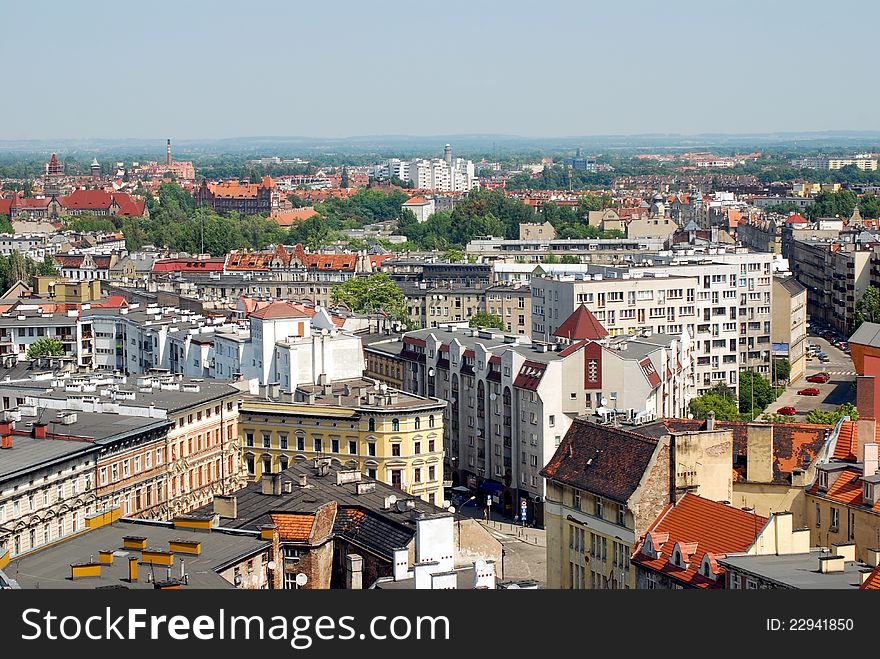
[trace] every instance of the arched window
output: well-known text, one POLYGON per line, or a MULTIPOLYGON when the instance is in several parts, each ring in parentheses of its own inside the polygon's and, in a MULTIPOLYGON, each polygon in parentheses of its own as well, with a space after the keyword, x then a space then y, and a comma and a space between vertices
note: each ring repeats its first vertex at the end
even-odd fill
POLYGON ((415 417, 414 422, 416 431, 417 430, 419 430, 421 426, 421 422, 420 417, 415 417))
POLYGON ((373 432, 375 431, 375 419, 373 418, 369 418, 368 421, 368 431, 373 432))
POLYGON ((392 431, 397 433, 400 429, 400 422, 398 418, 394 418, 393 420, 392 418, 392 431))
POLYGON ((432 428, 435 426, 435 419, 434 415, 430 415, 429 418, 429 427, 432 428))

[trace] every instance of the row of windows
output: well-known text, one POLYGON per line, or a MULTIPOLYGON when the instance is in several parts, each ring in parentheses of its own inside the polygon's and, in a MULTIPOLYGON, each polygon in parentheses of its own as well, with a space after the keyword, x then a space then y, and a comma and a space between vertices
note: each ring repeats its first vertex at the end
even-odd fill
MULTIPOLYGON (((306 449, 306 440, 304 436, 297 435, 295 439, 296 451, 303 451, 310 450, 314 452, 321 453, 327 450, 332 453, 342 453, 342 444, 340 439, 331 438, 327 444, 322 437, 312 437, 310 448, 306 449)), ((290 443, 287 434, 279 434, 277 446, 273 446, 271 432, 262 432, 261 446, 266 449, 277 448, 281 450, 290 450, 290 443)), ((412 454, 419 455, 426 449, 428 453, 434 453, 437 449, 436 439, 427 440, 413 440, 412 445, 412 454)), ((358 440, 347 440, 347 453, 351 455, 360 455, 358 440)), ((255 432, 245 430, 245 446, 251 448, 255 447, 255 432)), ((390 443, 392 456, 401 456, 403 441, 395 441, 390 443)), ((373 456, 377 454, 375 441, 367 441, 367 455, 373 456)))
MULTIPOLYGON (((178 427, 181 428, 188 424, 199 422, 204 418, 211 418, 212 414, 220 416, 221 410, 221 405, 218 404, 213 407, 208 407, 203 411, 199 410, 194 413, 190 413, 186 417, 182 416, 178 418, 178 427)), ((233 401, 226 402, 226 409, 231 412, 233 408, 233 401)))
POLYGON ((113 464, 99 468, 98 477, 100 486, 104 486, 110 483, 115 483, 122 479, 126 479, 139 474, 144 471, 148 471, 154 468, 154 453, 155 453, 155 466, 161 465, 164 461, 164 455, 165 451, 164 447, 155 448, 155 452, 150 450, 141 455, 115 462, 113 464))
POLYGON ((31 492, 27 496, 16 499, 9 503, 0 503, 0 524, 8 519, 15 520, 24 513, 30 513, 63 501, 82 492, 87 492, 93 488, 92 474, 85 474, 82 479, 76 477, 64 482, 58 482, 52 487, 46 487, 40 492, 31 492))

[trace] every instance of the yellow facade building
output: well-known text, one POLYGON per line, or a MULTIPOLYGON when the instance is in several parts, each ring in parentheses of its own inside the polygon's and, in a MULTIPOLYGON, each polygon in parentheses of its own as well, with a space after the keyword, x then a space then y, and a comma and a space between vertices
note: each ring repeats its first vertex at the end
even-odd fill
POLYGON ((241 407, 239 427, 244 460, 249 479, 260 480, 264 473, 276 473, 285 469, 294 461, 324 458, 341 467, 359 469, 370 476, 437 505, 443 504, 443 411, 447 403, 439 399, 418 396, 393 389, 366 377, 300 386, 293 392, 271 392, 267 397, 246 399, 241 407))

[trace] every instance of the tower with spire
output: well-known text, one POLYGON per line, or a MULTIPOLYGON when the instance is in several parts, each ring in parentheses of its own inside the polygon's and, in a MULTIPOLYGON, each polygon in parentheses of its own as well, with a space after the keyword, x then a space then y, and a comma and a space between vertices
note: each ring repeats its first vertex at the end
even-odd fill
POLYGON ((101 166, 95 157, 90 165, 90 174, 93 179, 100 178, 101 174, 101 166))

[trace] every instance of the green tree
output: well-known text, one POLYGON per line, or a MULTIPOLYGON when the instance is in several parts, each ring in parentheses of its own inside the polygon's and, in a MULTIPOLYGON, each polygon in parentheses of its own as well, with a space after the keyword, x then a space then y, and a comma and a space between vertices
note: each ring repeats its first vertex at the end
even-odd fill
POLYGON ((38 267, 38 274, 42 276, 47 276, 58 275, 59 271, 52 256, 46 253, 43 260, 38 267))
POLYGON ((765 207, 764 211, 768 213, 776 213, 784 215, 791 215, 800 211, 800 206, 791 202, 784 202, 779 204, 775 204, 765 207))
POLYGON ((824 411, 816 409, 807 414, 806 419, 806 423, 828 425, 836 425, 843 417, 847 416, 852 420, 858 420, 858 409, 851 403, 844 403, 834 410, 830 411, 824 411))
POLYGON ((858 202, 858 198, 852 190, 844 189, 837 192, 832 192, 824 191, 820 193, 814 198, 814 202, 806 210, 806 215, 811 219, 815 219, 821 217, 833 217, 838 216, 846 218, 851 216, 858 202))
POLYGON ((348 169, 345 165, 342 169, 340 187, 342 188, 346 188, 350 187, 349 174, 348 169))
POLYGON ((739 380, 739 410, 750 418, 754 417, 776 399, 776 393, 768 381, 759 374, 753 371, 748 370, 740 373, 739 380))
POLYGON ((561 261, 562 264, 579 264, 580 260, 576 255, 567 254, 562 256, 561 261))
POLYGON ((62 356, 65 354, 64 345, 59 339, 51 337, 41 337, 31 344, 27 351, 27 359, 34 359, 43 356, 62 356))
POLYGON ((559 264, 559 257, 554 254, 550 253, 542 257, 542 263, 549 264, 559 264))
POLYGON ((301 198, 295 194, 288 194, 288 199, 291 203, 294 208, 304 208, 308 204, 301 198))
POLYGON ((777 359, 773 361, 773 376, 774 382, 786 381, 790 378, 791 365, 789 359, 777 359))
POLYGON ((457 263, 466 260, 466 254, 463 250, 450 248, 445 251, 443 257, 444 260, 451 263, 457 263))
POLYGON ((596 195, 589 194, 582 196, 579 200, 579 211, 581 215, 585 215, 589 211, 595 211, 607 209, 611 204, 612 200, 611 196, 606 194, 596 195))
POLYGON ((863 322, 869 322, 876 323, 880 322, 880 290, 873 286, 869 286, 857 302, 854 311, 854 329, 858 328, 863 322))
POLYGON ((740 417, 738 412, 737 403, 735 398, 730 390, 726 391, 715 388, 702 395, 694 398, 690 401, 689 408, 691 414, 698 419, 705 419, 709 411, 714 411, 716 419, 721 420, 738 420, 740 417))
POLYGON ((880 197, 871 193, 866 193, 858 203, 860 213, 863 218, 880 218, 880 197))
POLYGON ((331 293, 331 298, 334 303, 345 303, 352 311, 366 313, 384 312, 393 318, 400 320, 405 320, 404 294, 391 277, 386 273, 375 273, 367 276, 353 277, 344 282, 334 286, 331 293))
POLYGON ((71 231, 80 233, 101 232, 110 233, 115 232, 117 228, 111 219, 104 217, 99 217, 87 214, 74 217, 69 217, 63 218, 65 229, 71 231))
POLYGON ((505 325, 502 318, 497 315, 482 311, 479 311, 471 316, 469 322, 469 326, 473 328, 481 327, 505 330, 505 325))
POLYGON ((0 233, 14 234, 14 230, 12 224, 10 220, 6 215, 0 214, 0 233))

